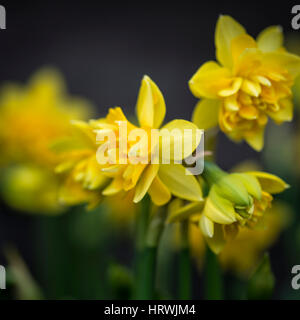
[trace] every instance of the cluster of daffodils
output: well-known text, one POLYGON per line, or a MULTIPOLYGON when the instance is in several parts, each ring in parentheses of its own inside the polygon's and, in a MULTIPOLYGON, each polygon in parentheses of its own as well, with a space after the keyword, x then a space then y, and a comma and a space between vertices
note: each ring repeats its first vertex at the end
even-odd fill
MULTIPOLYGON (((17 185, 21 185, 23 195, 27 187, 35 190, 33 202, 37 198, 42 199, 46 192, 43 185, 48 188, 54 183, 51 201, 55 200, 58 207, 85 204, 90 208, 98 206, 102 200, 110 207, 118 206, 117 211, 124 211, 124 216, 132 217, 128 212, 148 194, 153 204, 158 207, 168 208, 167 223, 189 222, 197 227, 208 244, 215 253, 220 253, 228 241, 238 241, 238 234, 244 230, 256 228, 271 205, 273 199, 272 195, 284 191, 288 186, 284 181, 272 174, 257 171, 227 174, 215 164, 206 160, 203 173, 197 176, 188 173, 187 159, 194 155, 203 137, 197 134, 199 129, 208 129, 218 125, 223 132, 235 141, 244 140, 256 150, 262 150, 265 128, 270 117, 277 123, 292 120, 293 112, 291 87, 295 78, 300 71, 300 58, 287 52, 283 47, 282 30, 278 27, 270 27, 263 31, 256 40, 247 34, 244 28, 230 17, 220 16, 216 30, 216 54, 218 62, 207 61, 188 82, 194 96, 201 98, 194 111, 192 121, 179 119, 163 124, 166 112, 164 97, 158 86, 146 75, 142 80, 136 106, 137 124, 130 122, 120 107, 110 108, 106 116, 95 120, 86 120, 86 104, 81 100, 67 97, 60 78, 50 72, 38 74, 26 90, 14 87, 5 88, 0 99, 0 142, 3 154, 2 159, 11 164, 31 166, 32 170, 23 168, 15 178, 11 176, 8 180, 12 190, 17 185), (165 149, 170 151, 171 161, 164 159, 165 149), (50 178, 39 176, 38 170, 46 171, 50 178), (191 133, 185 137, 183 147, 181 139, 187 129, 191 133), (164 139, 167 131, 173 133, 170 139, 164 139), (159 137, 152 142, 153 129, 159 137), (174 152, 179 143, 181 152, 174 152)), ((13 195, 9 202, 16 202, 13 195)), ((50 202, 44 202, 51 208, 50 202)))

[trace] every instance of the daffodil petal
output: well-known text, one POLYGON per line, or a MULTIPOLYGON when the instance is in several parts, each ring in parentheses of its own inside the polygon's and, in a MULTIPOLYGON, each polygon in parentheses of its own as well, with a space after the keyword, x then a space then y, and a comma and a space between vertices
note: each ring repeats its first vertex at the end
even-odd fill
POLYGON ((202 134, 195 124, 189 121, 183 120, 174 120, 164 125, 158 133, 162 136, 160 149, 163 157, 172 160, 181 160, 190 156, 200 143, 201 138, 202 134), (170 155, 168 154, 164 155, 164 151, 170 150, 170 155))
POLYGON ((216 99, 203 99, 198 102, 193 112, 192 118, 192 122, 196 124, 198 128, 206 130, 215 127, 218 123, 218 116, 221 104, 221 101, 216 99))
POLYGON ((268 173, 255 171, 247 172, 247 174, 255 176, 258 180, 261 186, 262 190, 272 194, 276 194, 281 192, 288 188, 290 186, 289 185, 285 183, 282 179, 272 174, 268 173))
POLYGON ((277 52, 268 52, 264 54, 262 59, 262 63, 266 69, 269 68, 271 70, 275 68, 281 68, 282 70, 286 70, 291 76, 295 78, 300 72, 300 57, 294 54, 293 54, 286 52, 281 52, 275 51, 277 52))
POLYGON ((191 91, 196 97, 200 98, 204 97, 214 99, 218 98, 218 92, 226 88, 230 87, 232 82, 231 75, 229 70, 220 66, 219 64, 213 61, 209 61, 204 63, 193 76, 189 82, 189 86, 191 91))
POLYGON ((173 210, 169 210, 168 222, 175 222, 182 221, 187 219, 192 215, 201 213, 203 209, 204 205, 204 201, 199 201, 201 202, 192 202, 186 205, 182 205, 175 208, 173 206, 173 210))
POLYGON ((255 150, 257 151, 261 151, 264 145, 264 128, 262 128, 254 132, 251 132, 247 135, 245 137, 246 142, 255 150))
POLYGON ((166 186, 170 191, 171 193, 180 198, 192 201, 202 201, 202 191, 200 186, 195 177, 191 175, 186 175, 186 168, 179 164, 161 164, 159 171, 159 177, 166 186))
POLYGON ((154 105, 154 113, 153 124, 153 128, 159 128, 163 122, 166 112, 166 108, 164 98, 160 90, 156 84, 148 77, 152 90, 154 105))
POLYGON ((257 46, 256 42, 255 41, 250 35, 246 34, 242 34, 232 39, 231 44, 231 51, 233 62, 234 63, 238 62, 240 55, 247 49, 252 48, 256 48, 257 46))
POLYGON ((85 176, 85 180, 83 186, 85 188, 92 190, 94 190, 105 184, 108 180, 108 178, 102 173, 100 165, 97 162, 96 157, 91 157, 91 158, 88 163, 86 170, 85 176))
POLYGON ((255 198, 260 200, 262 196, 262 190, 260 185, 257 179, 251 175, 244 173, 235 173, 231 174, 236 176, 242 181, 250 195, 251 195, 255 198))
POLYGON ((149 194, 153 203, 158 206, 164 205, 169 202, 171 198, 171 194, 169 190, 168 189, 159 178, 160 177, 156 176, 153 181, 148 191, 149 194))
POLYGON ((205 237, 212 238, 214 234, 214 222, 208 218, 203 214, 202 214, 199 221, 199 226, 202 232, 205 237))
POLYGON ((293 111, 294 107, 292 102, 291 99, 283 99, 279 102, 281 106, 281 107, 279 111, 275 112, 268 112, 268 115, 278 124, 280 124, 285 121, 292 121, 293 117, 293 111))
POLYGON ((217 21, 215 38, 216 48, 216 56, 218 60, 222 65, 227 67, 231 67, 233 62, 231 52, 231 43, 233 39, 242 34, 244 34, 247 32, 245 30, 239 23, 229 16, 225 15, 221 15, 217 21))
POLYGON ((58 198, 59 202, 65 205, 71 206, 73 205, 77 205, 87 203, 98 203, 100 202, 102 197, 100 193, 96 193, 82 188, 81 183, 78 183, 74 180, 72 175, 69 175, 61 186, 58 193, 58 198))
POLYGON ((55 173, 63 173, 67 171, 68 171, 73 168, 76 162, 72 160, 68 161, 66 161, 61 163, 55 167, 55 173))
POLYGON ((222 250, 224 247, 226 242, 225 239, 222 225, 216 224, 214 226, 214 235, 212 238, 206 237, 205 238, 207 243, 210 248, 215 254, 219 254, 222 250))
POLYGON ((158 128, 161 124, 165 116, 166 111, 165 102, 162 94, 157 86, 148 76, 144 76, 140 89, 137 104, 137 114, 140 125, 146 127, 154 128, 158 128))
POLYGON ((249 195, 248 191, 242 180, 238 175, 234 174, 229 174, 231 175, 226 175, 217 181, 212 187, 210 192, 210 196, 212 199, 216 199, 216 203, 219 197, 225 198, 236 205, 243 206, 249 206, 249 195))
POLYGON ((135 203, 137 203, 142 200, 143 196, 144 197, 153 181, 156 176, 159 169, 159 165, 157 164, 149 164, 143 172, 136 186, 135 193, 133 201, 135 203))
POLYGON ((233 205, 230 201, 220 196, 216 193, 211 190, 209 196, 206 201, 203 213, 204 214, 213 221, 217 223, 224 224, 228 224, 232 223, 236 221, 235 212, 233 205))
POLYGON ((93 143, 94 146, 96 142, 96 135, 91 129, 88 123, 85 122, 80 120, 71 120, 71 124, 76 128, 83 134, 88 138, 90 143, 93 143))
POLYGON ((264 30, 259 34, 257 38, 257 42, 258 48, 264 52, 268 52, 275 51, 282 47, 283 45, 283 35, 282 28, 279 26, 270 26, 264 30))
POLYGON ((113 180, 102 192, 103 195, 106 196, 112 195, 116 194, 121 191, 123 186, 122 181, 122 179, 118 177, 118 178, 113 179, 113 180))

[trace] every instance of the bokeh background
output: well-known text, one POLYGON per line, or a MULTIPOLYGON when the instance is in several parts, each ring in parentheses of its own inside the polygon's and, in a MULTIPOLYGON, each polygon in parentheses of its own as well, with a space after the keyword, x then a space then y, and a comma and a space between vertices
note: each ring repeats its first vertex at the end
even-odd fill
MULTIPOLYGON (((128 113, 132 113, 136 101, 139 85, 143 75, 147 74, 159 85, 165 97, 167 108, 167 120, 177 117, 190 119, 196 100, 189 91, 187 82, 201 64, 215 58, 214 37, 215 24, 219 14, 229 14, 246 27, 249 34, 255 36, 268 25, 281 25, 294 50, 297 51, 297 43, 300 39, 300 32, 291 28, 291 9, 294 4, 287 1, 189 1, 88 1, 10 1, 1 1, 7 11, 7 30, 0 30, 0 85, 8 81, 25 83, 32 73, 44 65, 58 68, 64 76, 70 93, 88 98, 97 108, 97 116, 103 115, 108 107, 120 106, 128 113)), ((129 234, 113 227, 100 228, 107 216, 98 210, 95 214, 87 213, 83 218, 81 211, 52 218, 29 215, 13 210, 0 201, 0 264, 6 265, 7 261, 2 249, 10 244, 16 247, 34 278, 45 290, 49 298, 114 298, 114 292, 104 278, 110 272, 111 280, 116 282, 114 272, 118 274, 117 264, 130 265, 133 258, 133 248, 129 234), (87 287, 87 277, 94 277, 93 287, 87 287), (113 270, 108 270, 110 265, 114 265, 113 270), (74 282, 74 276, 79 280, 74 282)), ((293 207, 294 217, 291 225, 270 250, 272 266, 277 281, 274 296, 281 299, 300 298, 300 293, 292 289, 290 284, 292 266, 300 263, 300 220, 298 216, 299 200, 299 180, 296 169, 299 165, 296 149, 297 116, 294 123, 268 130, 265 151, 260 155, 244 144, 236 145, 220 134, 217 152, 218 165, 227 170, 244 160, 255 160, 266 170, 279 175, 288 181, 293 187, 281 197, 293 207)), ((228 298, 238 298, 242 281, 229 274, 226 278, 225 288, 228 298)), ((193 276, 193 298, 202 298, 203 276, 195 266, 193 276)), ((119 272, 124 282, 132 280, 126 273, 119 272)), ((4 299, 9 294, 9 290, 0 293, 4 299)))

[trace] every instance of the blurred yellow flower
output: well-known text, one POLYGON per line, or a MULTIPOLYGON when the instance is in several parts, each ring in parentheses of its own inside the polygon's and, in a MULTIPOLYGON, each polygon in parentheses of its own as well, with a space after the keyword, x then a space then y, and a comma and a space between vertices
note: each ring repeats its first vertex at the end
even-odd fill
POLYGON ((11 207, 21 211, 33 213, 46 214, 53 214, 62 212, 64 208, 59 203, 57 197, 57 193, 59 186, 59 182, 55 174, 48 170, 34 165, 24 164, 10 166, 5 168, 1 178, 1 193, 6 203, 11 207))
MULTIPOLYGON (((191 175, 186 175, 186 170, 183 165, 175 163, 165 164, 153 164, 150 160, 154 147, 148 144, 149 132, 154 128, 159 128, 164 119, 166 110, 164 99, 158 87, 149 77, 145 76, 142 81, 137 103, 137 115, 142 131, 147 133, 147 143, 143 146, 143 141, 138 135, 133 142, 129 137, 138 127, 129 122, 119 107, 110 108, 107 117, 96 120, 91 120, 87 123, 83 122, 72 123, 82 132, 85 142, 78 138, 73 141, 69 141, 69 148, 70 152, 64 155, 65 161, 57 167, 57 171, 73 170, 74 180, 83 182, 83 187, 90 189, 98 188, 111 179, 110 183, 101 193, 106 196, 111 196, 123 192, 134 191, 133 202, 138 203, 148 192, 153 202, 157 205, 162 205, 168 202, 173 194, 179 197, 193 201, 201 200, 202 196, 201 189, 195 177, 191 175), (128 161, 130 154, 137 151, 144 152, 143 157, 148 161, 133 163, 128 161), (96 132, 97 137, 102 134, 106 136, 113 135, 116 139, 116 144, 112 146, 108 141, 96 141, 96 132), (111 163, 104 159, 105 155, 96 152, 104 147, 108 156, 115 154, 115 162, 111 163), (122 149, 121 141, 125 141, 126 151, 122 149), (126 129, 124 132, 120 123, 125 124, 126 129), (140 149, 135 149, 138 144, 141 144, 140 149), (122 158, 118 157, 121 152, 122 158)), ((190 129, 193 133, 197 130, 196 126, 189 121, 181 120, 174 120, 165 125, 162 129, 172 130, 176 129, 181 132, 185 129, 190 129)), ((187 142, 191 148, 186 148, 186 141, 185 142, 184 152, 189 149, 193 151, 201 140, 191 134, 191 141, 187 142)), ((170 149, 173 150, 176 138, 172 137, 170 149)), ((158 144, 160 152, 165 146, 164 142, 158 144)), ((183 153, 181 160, 190 154, 183 153)), ((66 150, 65 145, 61 149, 66 150)))
POLYGON ((267 210, 258 225, 254 228, 241 228, 239 233, 235 239, 227 243, 219 256, 220 261, 224 269, 229 269, 241 276, 246 276, 250 274, 259 262, 264 252, 274 244, 280 235, 280 234, 289 224, 292 217, 291 208, 283 202, 279 201, 275 201, 271 208, 267 210))
POLYGON ((15 162, 19 162, 27 161, 51 167, 57 163, 57 155, 50 150, 49 146, 54 139, 70 133, 69 121, 75 119, 84 119, 90 114, 90 107, 88 103, 82 99, 70 97, 66 94, 63 80, 59 73, 51 69, 43 69, 34 75, 27 86, 23 87, 13 84, 4 86, 1 91, 0 102, 0 141, 2 157, 1 161, 15 162))
POLYGON ((245 140, 251 147, 258 151, 263 148, 264 138, 264 130, 269 117, 279 124, 285 121, 291 121, 293 117, 293 108, 291 87, 295 78, 300 73, 300 58, 285 51, 283 47, 283 36, 281 28, 277 26, 270 27, 261 32, 256 40, 246 33, 245 29, 237 22, 229 16, 220 16, 217 23, 215 37, 217 62, 210 61, 201 66, 189 82, 190 89, 195 96, 202 99, 197 105, 193 114, 193 121, 199 128, 206 129, 219 125, 222 131, 235 141, 245 140))
POLYGON ((23 209, 27 211, 35 211, 51 212, 63 209, 57 202, 57 194, 59 186, 59 178, 53 174, 53 170, 60 160, 57 154, 50 149, 51 144, 57 139, 62 136, 71 134, 70 120, 86 118, 90 114, 91 108, 87 102, 81 99, 68 96, 62 78, 59 73, 51 69, 43 69, 34 75, 27 86, 22 86, 14 84, 3 86, 0 95, 0 135, 1 157, 0 165, 4 173, 3 194, 10 205, 21 208, 21 199, 23 199, 23 209))

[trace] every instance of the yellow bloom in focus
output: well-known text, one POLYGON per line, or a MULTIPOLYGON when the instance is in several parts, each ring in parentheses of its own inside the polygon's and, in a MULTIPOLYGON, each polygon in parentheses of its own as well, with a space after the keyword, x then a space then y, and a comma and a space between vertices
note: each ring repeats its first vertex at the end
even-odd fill
POLYGON ((0 135, 1 157, 0 163, 3 173, 3 196, 10 206, 30 212, 55 212, 60 211, 64 208, 58 203, 57 196, 60 178, 53 174, 54 167, 61 161, 57 154, 51 150, 50 146, 59 137, 71 134, 70 119, 85 119, 89 114, 91 109, 88 103, 81 99, 71 97, 67 95, 64 83, 59 73, 51 69, 45 69, 38 72, 33 76, 28 85, 23 87, 18 85, 12 84, 3 87, 0 94, 0 135))
MULTIPOLYGON (((163 205, 170 200, 171 194, 193 201, 200 201, 202 197, 201 189, 195 177, 187 174, 184 166, 173 161, 180 160, 190 155, 200 142, 195 135, 191 135, 189 140, 184 140, 183 153, 169 164, 155 164, 150 161, 154 149, 158 146, 160 153, 166 146, 166 140, 157 140, 158 144, 152 147, 149 141, 151 129, 158 129, 164 120, 166 109, 163 96, 158 87, 149 77, 145 76, 142 81, 137 103, 137 115, 140 127, 136 126, 129 122, 119 107, 109 109, 108 115, 104 118, 89 121, 89 123, 80 122, 74 123, 82 132, 84 136, 88 141, 85 148, 74 150, 65 157, 66 161, 57 168, 58 172, 71 168, 76 171, 73 175, 76 181, 81 181, 90 189, 103 183, 103 175, 112 181, 101 193, 106 196, 111 196, 125 191, 134 193, 133 202, 138 203, 148 192, 153 202, 157 205, 163 205), (109 141, 96 142, 96 131, 98 136, 102 134, 106 136, 113 135, 116 139, 116 145, 111 145, 109 141), (104 159, 104 153, 96 156, 96 149, 105 147, 107 156, 114 154, 116 158, 114 163, 110 163, 104 159), (146 135, 147 143, 143 144, 145 140, 139 137, 131 140, 130 135, 139 127, 146 135), (142 157, 146 162, 131 163, 130 156, 133 152, 142 153, 142 157), (121 129, 120 122, 126 125, 126 132, 121 129), (121 140, 125 142, 121 148, 121 140), (125 146, 126 150, 121 149, 125 146), (136 149, 139 144, 139 150, 136 149)), ((159 134, 165 135, 165 131, 176 129, 182 133, 184 129, 190 129, 193 134, 197 129, 196 125, 184 120, 173 120, 160 129, 159 134)), ((171 155, 177 141, 177 135, 170 137, 170 147, 171 155)))
POLYGON ((293 108, 291 87, 295 78, 300 73, 300 58, 296 55, 290 54, 283 49, 283 36, 281 28, 276 26, 269 27, 260 33, 256 40, 246 33, 245 29, 237 22, 229 16, 220 16, 216 28, 215 38, 217 62, 210 61, 201 66, 189 82, 190 89, 195 96, 202 99, 197 105, 193 114, 193 121, 200 129, 207 129, 219 125, 222 131, 235 141, 245 140, 251 147, 258 151, 263 148, 264 138, 264 130, 269 117, 279 124, 285 121, 291 121, 293 117, 293 108))

